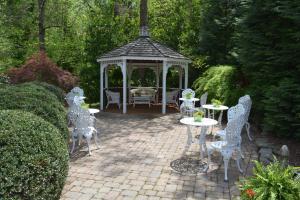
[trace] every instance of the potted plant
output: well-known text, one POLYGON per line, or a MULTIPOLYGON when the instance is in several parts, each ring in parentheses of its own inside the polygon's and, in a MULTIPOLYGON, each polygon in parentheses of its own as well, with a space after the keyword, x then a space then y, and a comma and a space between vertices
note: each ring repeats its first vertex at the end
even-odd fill
POLYGON ((192 99, 192 93, 187 93, 185 96, 186 99, 192 99))
POLYGON ((222 104, 222 102, 216 99, 212 99, 212 101, 211 101, 214 107, 220 107, 222 104))
POLYGON ((81 104, 81 108, 85 109, 89 109, 89 104, 87 104, 84 102, 81 104))
POLYGON ((200 110, 198 110, 198 111, 194 113, 193 118, 194 116, 194 121, 197 122, 202 122, 202 120, 204 116, 204 112, 200 110))

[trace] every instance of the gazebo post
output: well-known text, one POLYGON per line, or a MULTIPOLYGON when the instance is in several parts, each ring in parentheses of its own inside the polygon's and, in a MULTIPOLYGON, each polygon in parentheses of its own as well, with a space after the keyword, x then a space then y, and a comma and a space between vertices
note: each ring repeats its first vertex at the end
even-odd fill
POLYGON ((189 88, 188 87, 188 65, 187 62, 184 66, 185 74, 185 89, 189 88))
POLYGON ((123 114, 126 114, 127 110, 127 102, 126 104, 127 98, 127 83, 126 85, 127 81, 127 72, 126 59, 123 59, 121 67, 123 76, 123 114))
POLYGON ((163 63, 163 76, 162 91, 162 114, 165 114, 166 112, 166 80, 168 68, 167 63, 168 62, 164 60, 163 63))
POLYGON ((104 104, 103 99, 104 99, 103 96, 103 72, 105 67, 106 66, 101 63, 103 62, 100 62, 100 110, 103 110, 103 102, 104 104))
POLYGON ((105 70, 105 88, 108 89, 108 67, 106 67, 105 70))
POLYGON ((177 68, 179 69, 179 88, 181 91, 182 87, 182 68, 181 67, 177 68))

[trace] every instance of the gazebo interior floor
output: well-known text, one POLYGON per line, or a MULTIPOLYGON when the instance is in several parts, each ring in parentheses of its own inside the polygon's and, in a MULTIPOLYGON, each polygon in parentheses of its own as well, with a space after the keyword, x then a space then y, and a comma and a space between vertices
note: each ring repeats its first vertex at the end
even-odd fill
MULTIPOLYGON (((149 106, 145 104, 136 104, 134 108, 132 104, 128 104, 127 107, 127 114, 161 114, 162 109, 162 105, 160 104, 151 104, 151 105, 150 109, 149 106)), ((103 111, 105 112, 118 113, 122 113, 122 106, 120 110, 116 104, 113 104, 108 106, 108 108, 103 111)), ((179 108, 175 105, 167 105, 167 114, 170 113, 177 113, 179 112, 179 108)))

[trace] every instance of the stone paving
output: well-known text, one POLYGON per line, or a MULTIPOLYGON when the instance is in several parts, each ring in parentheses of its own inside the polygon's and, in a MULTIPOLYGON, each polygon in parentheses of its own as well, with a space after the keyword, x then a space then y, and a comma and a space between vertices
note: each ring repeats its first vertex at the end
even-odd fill
MULTIPOLYGON (((246 158, 241 162, 244 173, 240 174, 237 169, 234 159, 231 160, 228 172, 229 182, 224 182, 224 170, 223 165, 220 166, 221 157, 217 154, 213 155, 212 163, 207 173, 189 174, 180 174, 172 170, 170 166, 171 161, 175 160, 182 157, 187 138, 186 126, 179 123, 178 118, 178 114, 163 115, 127 115, 102 113, 97 116, 97 127, 100 132, 101 147, 97 151, 93 145, 92 156, 87 156, 85 145, 72 156, 68 178, 62 194, 61 200, 74 200, 105 199, 109 200, 120 199, 145 199, 154 200, 158 199, 162 200, 173 199, 235 199, 239 198, 239 191, 237 185, 239 179, 251 173, 253 165, 252 160, 257 159, 256 146, 246 138, 243 141, 243 151, 246 158)), ((186 156, 199 159, 199 145, 195 142, 191 146, 186 156)), ((196 135, 198 131, 194 129, 192 134, 196 135)))

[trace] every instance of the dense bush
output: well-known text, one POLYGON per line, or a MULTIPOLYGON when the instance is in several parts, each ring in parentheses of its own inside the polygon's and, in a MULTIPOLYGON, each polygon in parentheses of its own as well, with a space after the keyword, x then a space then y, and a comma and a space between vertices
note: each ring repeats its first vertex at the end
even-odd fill
POLYGON ((0 110, 0 170, 0 195, 1 199, 13 199, 17 200, 32 199, 59 199, 67 175, 68 167, 68 154, 67 147, 57 128, 50 123, 35 115, 24 111, 0 110))
POLYGON ((231 106, 237 104, 239 97, 243 94, 241 88, 239 84, 239 79, 237 70, 235 67, 227 66, 216 66, 210 68, 201 76, 194 82, 193 87, 195 89, 197 97, 200 97, 203 93, 208 92, 208 102, 213 98, 221 101, 223 104, 231 106))
POLYGON ((51 92, 44 88, 35 84, 29 83, 23 83, 25 84, 13 85, 5 85, 0 88, 0 94, 1 98, 0 105, 0 109, 14 109, 12 110, 18 109, 26 111, 31 112, 39 116, 48 121, 57 127, 61 132, 64 138, 68 138, 69 132, 68 134, 67 124, 66 113, 65 109, 62 104, 58 101, 57 97, 51 92))
POLYGON ((265 95, 265 99, 262 101, 265 105, 264 122, 264 127, 267 131, 272 130, 276 130, 276 133, 280 136, 288 136, 300 138, 300 92, 299 81, 298 83, 292 79, 285 79, 280 82, 278 86, 271 86, 265 95))
POLYGON ((62 89, 58 87, 51 84, 49 84, 45 82, 35 82, 33 83, 43 87, 53 93, 57 97, 59 101, 63 102, 66 100, 64 99, 66 94, 65 93, 62 89))
POLYGON ((52 62, 44 52, 40 52, 34 55, 30 58, 27 61, 21 68, 13 68, 8 71, 7 74, 10 78, 12 83, 22 83, 31 81, 35 81, 35 80, 49 83, 57 86, 67 91, 73 88, 77 83, 77 78, 73 76, 70 72, 65 71, 59 68, 56 64, 52 62))
POLYGON ((294 167, 288 166, 286 169, 279 161, 275 160, 275 161, 267 166, 263 166, 262 164, 255 160, 254 176, 248 178, 241 183, 241 196, 243 200, 253 199, 284 200, 293 200, 300 199, 300 180, 295 178, 295 174, 296 170, 294 167))

